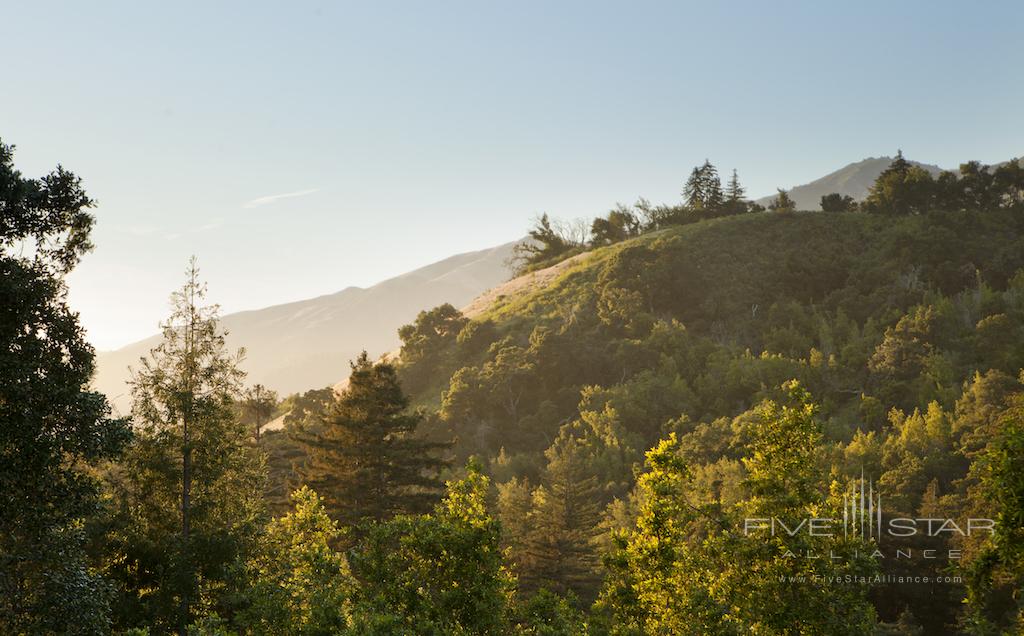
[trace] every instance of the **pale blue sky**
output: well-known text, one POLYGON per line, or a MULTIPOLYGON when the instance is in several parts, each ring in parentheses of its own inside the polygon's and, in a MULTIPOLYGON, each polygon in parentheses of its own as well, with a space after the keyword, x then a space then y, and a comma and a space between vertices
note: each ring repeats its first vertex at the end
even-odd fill
POLYGON ((457 252, 484 248, 519 237, 542 210, 563 218, 590 217, 642 195, 656 202, 674 201, 689 169, 707 156, 725 172, 735 167, 753 196, 808 181, 856 160, 902 149, 912 158, 949 167, 969 158, 992 162, 1024 154, 1024 73, 1020 72, 1024 2, 739 2, 717 3, 475 2, 258 3, 254 2, 3 2, 0 23, 7 63, 0 81, 0 138, 17 145, 16 165, 36 176, 60 162, 81 175, 99 205, 96 248, 71 279, 71 299, 98 348, 116 347, 154 332, 190 253, 198 254, 214 300, 231 312, 367 285, 457 252))

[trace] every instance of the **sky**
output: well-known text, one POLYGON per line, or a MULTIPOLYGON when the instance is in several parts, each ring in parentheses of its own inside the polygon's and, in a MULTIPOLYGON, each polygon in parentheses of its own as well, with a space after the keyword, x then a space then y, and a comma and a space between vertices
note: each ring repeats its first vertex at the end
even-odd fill
POLYGON ((622 201, 674 202, 690 169, 708 157, 724 174, 735 167, 752 197, 812 180, 855 160, 902 151, 910 158, 951 168, 970 158, 992 163, 1024 154, 1024 83, 1019 63, 1024 2, 1003 2, 513 2, 55 2, 0 2, 0 26, 8 59, 0 81, 0 140, 17 146, 15 164, 26 176, 41 176, 60 163, 79 175, 96 202, 95 249, 69 278, 70 300, 97 349, 113 349, 155 333, 191 254, 197 255, 213 301, 230 313, 369 285, 459 252, 482 249, 519 238, 542 211, 563 219, 597 216, 622 201))

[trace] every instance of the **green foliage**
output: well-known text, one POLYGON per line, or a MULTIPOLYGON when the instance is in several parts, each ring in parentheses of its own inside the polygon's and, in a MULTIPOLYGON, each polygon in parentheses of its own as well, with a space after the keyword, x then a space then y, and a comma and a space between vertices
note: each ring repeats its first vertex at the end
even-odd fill
MULTIPOLYGON (((440 419, 457 432, 456 455, 484 455, 501 484, 511 560, 518 570, 526 558, 523 528, 514 527, 532 510, 532 492, 542 484, 546 461, 542 454, 567 423, 581 443, 598 484, 598 504, 625 503, 640 452, 674 430, 692 466, 686 492, 695 505, 731 506, 744 499, 744 468, 736 462, 746 454, 758 415, 750 410, 766 399, 785 404, 780 384, 794 377, 819 397, 821 475, 858 478, 863 468, 894 509, 917 517, 925 508, 948 516, 985 515, 971 461, 993 435, 992 414, 1005 407, 1002 396, 1020 389, 1011 375, 1024 364, 1016 336, 1024 322, 1022 218, 1010 209, 979 214, 953 212, 895 217, 855 212, 840 214, 744 215, 671 227, 597 250, 547 285, 506 300, 485 315, 499 338, 486 350, 469 351, 456 341, 445 356, 455 367, 441 402, 440 419)), ((881 617, 893 623, 908 606, 926 630, 937 631, 955 623, 961 588, 950 584, 931 594, 898 585, 885 586, 872 598, 881 617)), ((972 541, 907 541, 899 546, 915 550, 964 548, 965 566, 980 550, 972 541)), ((947 562, 905 568, 890 561, 882 565, 886 574, 943 575, 947 562)))
POLYGON ((1011 160, 993 169, 976 161, 961 164, 958 173, 943 171, 936 180, 925 169, 908 162, 899 151, 892 163, 876 180, 862 206, 866 211, 890 215, 916 214, 935 211, 959 211, 970 210, 987 212, 996 209, 1019 209, 1024 198, 1024 169, 1018 160, 1011 160))
POLYGON ((242 352, 232 354, 227 351, 215 306, 202 306, 206 294, 193 258, 183 287, 172 295, 172 314, 163 326, 163 339, 132 374, 133 416, 137 433, 122 462, 107 471, 104 571, 117 585, 116 623, 124 627, 147 626, 165 630, 190 624, 194 615, 232 612, 229 590, 234 580, 233 564, 250 552, 264 512, 261 496, 265 486, 263 459, 252 445, 248 427, 237 418, 236 401, 244 374, 237 367, 242 352))
POLYGON ((629 208, 620 204, 617 208, 609 212, 607 216, 595 218, 590 228, 591 246, 601 246, 619 242, 638 235, 641 230, 641 222, 629 208))
POLYGON ((542 589, 522 603, 517 613, 517 633, 526 636, 583 636, 587 633, 585 613, 578 609, 574 598, 560 596, 546 589, 542 589))
POLYGON ((556 263, 559 260, 566 258, 582 251, 585 240, 585 227, 581 229, 573 225, 551 220, 545 212, 535 221, 535 225, 528 233, 528 239, 515 246, 513 261, 517 263, 517 270, 521 273, 556 263))
POLYGON ((674 433, 647 454, 646 470, 637 481, 641 504, 635 529, 617 538, 617 548, 608 558, 609 577, 598 608, 610 619, 610 632, 624 634, 871 633, 875 616, 866 595, 866 586, 822 587, 820 577, 869 576, 874 570, 870 557, 856 556, 835 563, 806 558, 805 554, 854 554, 852 548, 866 549, 866 543, 841 537, 813 536, 809 533, 747 534, 747 520, 766 521, 777 517, 789 520, 818 516, 825 507, 826 488, 817 464, 819 430, 806 392, 795 383, 789 383, 785 403, 766 402, 760 409, 745 463, 748 496, 731 507, 716 503, 697 505, 690 500, 691 471, 682 459, 680 445, 674 433))
POLYGON ((999 415, 1000 430, 981 460, 982 482, 986 501, 995 509, 996 533, 985 545, 970 571, 967 602, 970 609, 966 623, 972 633, 1020 633, 1024 628, 1024 599, 1019 595, 1024 586, 1024 396, 1018 395, 1007 410, 999 415))
POLYGON ((852 196, 835 193, 821 196, 820 208, 825 212, 847 212, 856 210, 857 205, 852 196))
POLYGON ((352 370, 347 387, 330 408, 321 429, 299 434, 299 439, 308 449, 308 457, 298 471, 303 482, 318 492, 331 516, 346 525, 355 525, 365 520, 383 521, 397 514, 423 511, 439 496, 440 484, 437 473, 446 463, 436 456, 443 446, 414 437, 423 415, 408 412, 408 400, 403 393, 393 366, 387 363, 373 364, 364 352, 351 366, 352 370))
POLYGON ((930 173, 918 166, 912 164, 904 159, 901 150, 891 164, 876 180, 864 202, 864 208, 868 211, 894 215, 903 215, 923 212, 929 209, 934 188, 934 182, 930 173))
POLYGON ((278 405, 278 397, 276 392, 269 390, 261 384, 256 384, 243 392, 240 403, 241 421, 252 429, 257 446, 261 443, 262 429, 271 419, 278 405))
POLYGON ((958 626, 982 634, 1021 628, 1021 400, 1024 359, 1024 169, 1017 161, 992 168, 973 162, 936 178, 898 155, 857 213, 850 197, 823 196, 822 209, 845 214, 798 213, 784 190, 770 207, 786 214, 754 214, 734 170, 726 190, 709 161, 692 172, 684 204, 620 206, 588 225, 541 218, 518 253, 523 270, 544 267, 591 248, 543 286, 518 290, 472 321, 448 304, 422 313, 403 329, 400 362, 372 364, 364 353, 340 397, 330 387, 278 399, 258 386, 239 402, 240 375, 192 269, 161 343, 135 376, 137 434, 123 460, 95 469, 128 435, 99 397, 82 391, 91 370, 91 354, 64 303, 62 278, 88 245, 89 203, 73 176, 61 170, 41 181, 23 180, 10 165, 10 150, 2 146, 2 289, 15 301, 0 308, 0 334, 9 345, 0 356, 0 415, 15 423, 0 435, 6 503, 0 546, 1 627, 16 634, 184 629, 193 634, 545 634, 948 633, 958 626), (864 537, 770 532, 762 522, 841 517, 842 494, 865 473, 890 514, 925 517, 1000 515, 996 536, 912 536, 892 541, 900 549, 960 550, 964 560, 875 561, 864 537), (968 572, 967 605, 959 612, 962 586, 828 585, 822 577, 867 577, 876 572, 922 576, 968 572), (440 503, 441 453, 454 433, 456 458, 481 456, 497 484, 489 502, 490 481, 474 461, 440 503), (94 472, 104 477, 103 515, 92 515, 94 472), (275 414, 283 414, 283 431, 261 430, 275 414), (301 488, 288 504, 295 474, 316 490, 301 488), (261 493, 280 517, 266 524, 261 493), (95 570, 86 567, 81 546, 88 539, 95 570), (840 561, 802 557, 807 553, 847 555, 840 561), (586 613, 603 573, 606 577, 593 612, 586 613), (82 615, 73 627, 55 607, 82 615), (115 598, 112 626, 107 618, 108 591, 115 598), (21 241, 30 244, 29 256, 13 256, 21 241))
POLYGON ((385 523, 373 524, 351 554, 351 567, 358 584, 353 594, 351 634, 501 634, 510 632, 510 603, 514 582, 503 567, 498 524, 486 511, 486 498, 490 483, 476 464, 470 464, 465 479, 448 483, 448 494, 431 515, 397 517, 385 523))
POLYGON ((98 485, 86 469, 116 455, 130 437, 126 421, 112 418, 104 396, 87 389, 94 367, 94 355, 73 311, 67 306, 64 277, 91 247, 92 203, 73 174, 60 167, 41 179, 24 178, 13 166, 13 147, 0 144, 0 397, 0 632, 15 634, 101 634, 109 630, 107 586, 85 562, 83 523, 95 513, 98 485))
POLYGON ((686 204, 697 217, 713 215, 721 208, 724 200, 720 179, 716 168, 707 159, 703 165, 694 168, 684 187, 683 194, 686 204))
POLYGON ((767 207, 774 212, 785 213, 793 213, 796 209, 795 201, 791 198, 786 190, 781 189, 777 189, 778 194, 767 207))
POLYGON ((599 519, 599 492, 597 480, 590 470, 587 453, 580 440, 564 429, 545 454, 548 460, 541 485, 532 492, 531 505, 527 520, 529 528, 525 534, 518 574, 525 590, 532 591, 544 588, 559 594, 571 592, 587 601, 592 600, 598 581, 596 569, 597 559, 593 542, 599 519))
POLYGON ((246 595, 249 605, 240 614, 236 622, 243 632, 251 634, 310 636, 340 633, 347 625, 348 600, 353 584, 345 558, 333 548, 342 532, 327 514, 319 497, 310 489, 304 487, 292 493, 293 511, 272 521, 266 528, 259 550, 246 566, 246 595))

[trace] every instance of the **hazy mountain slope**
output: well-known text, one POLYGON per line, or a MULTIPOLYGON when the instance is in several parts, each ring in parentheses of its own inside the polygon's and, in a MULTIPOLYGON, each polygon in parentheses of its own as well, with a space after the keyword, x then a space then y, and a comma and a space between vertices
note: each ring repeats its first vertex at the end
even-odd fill
MULTIPOLYGON (((282 393, 286 393, 328 385, 347 375, 348 361, 365 348, 373 357, 399 346, 396 329, 412 320, 420 310, 448 302, 461 307, 481 293, 507 280, 511 274, 506 263, 511 254, 513 242, 489 249, 457 255, 367 288, 350 287, 332 295, 223 316, 223 325, 229 331, 228 344, 232 347, 246 347, 247 355, 243 368, 249 373, 248 381, 262 383, 282 393)), ((101 352, 97 357, 97 373, 94 386, 109 396, 118 409, 125 412, 128 402, 125 382, 128 377, 127 366, 135 364, 159 339, 155 336, 112 352, 101 352)))
MULTIPOLYGON (((823 195, 837 193, 850 196, 857 200, 862 200, 867 194, 870 187, 878 176, 892 161, 891 156, 865 159, 848 165, 832 173, 804 185, 796 186, 789 190, 789 194, 795 200, 798 210, 820 210, 820 200, 823 195)), ((936 176, 942 169, 934 165, 911 162, 922 167, 936 176)), ((763 205, 767 205, 775 196, 771 195, 757 200, 763 205)))

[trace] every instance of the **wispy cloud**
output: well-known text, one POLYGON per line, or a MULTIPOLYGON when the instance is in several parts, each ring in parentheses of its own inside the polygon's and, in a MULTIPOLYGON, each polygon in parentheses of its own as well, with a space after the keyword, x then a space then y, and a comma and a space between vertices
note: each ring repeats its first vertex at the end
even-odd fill
POLYGON ((225 225, 225 220, 219 217, 211 220, 210 222, 195 228, 194 232, 204 232, 219 229, 225 225))
POLYGON ((253 199, 243 204, 242 208, 254 208, 273 203, 279 200, 289 198, 293 198, 305 196, 318 192, 319 188, 309 189, 286 193, 264 196, 253 199))

